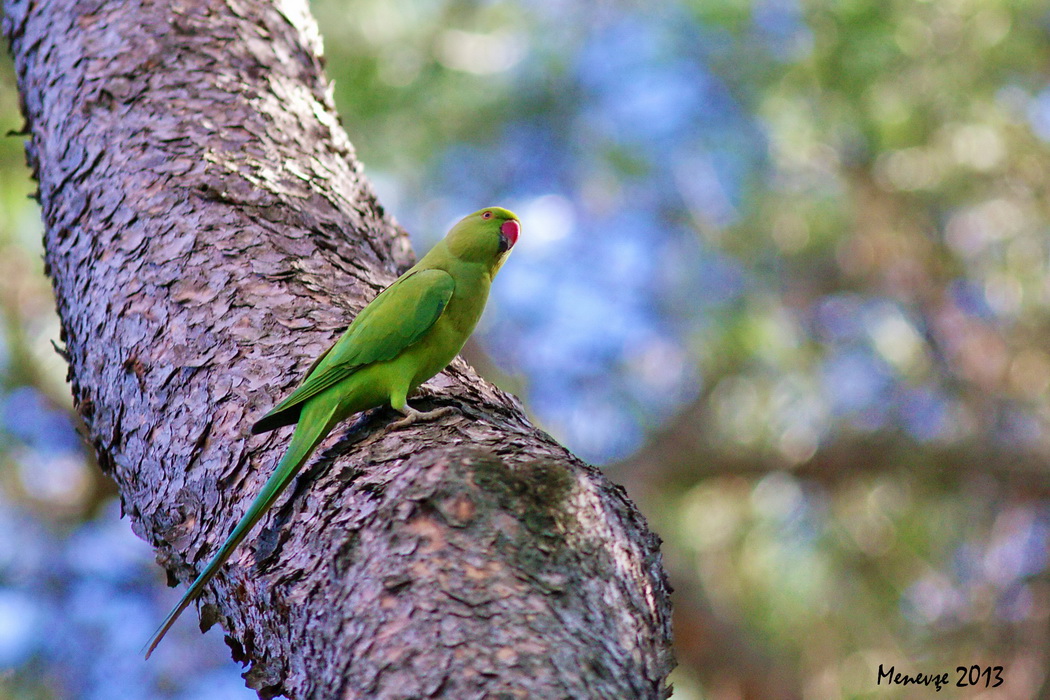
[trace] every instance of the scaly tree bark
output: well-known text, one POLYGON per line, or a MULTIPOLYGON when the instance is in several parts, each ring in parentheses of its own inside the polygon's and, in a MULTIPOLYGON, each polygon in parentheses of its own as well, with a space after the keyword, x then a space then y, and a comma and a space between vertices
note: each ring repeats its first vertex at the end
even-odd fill
MULTIPOLYGON (((154 543, 173 578, 186 582, 215 550, 279 459, 291 431, 249 438, 249 424, 295 385, 307 367, 366 302, 412 261, 406 236, 381 209, 337 120, 321 65, 319 33, 303 2, 292 0, 145 0, 133 4, 91 0, 7 0, 3 27, 13 50, 29 136, 27 155, 40 185, 47 261, 62 322, 74 399, 102 465, 116 481, 137 533, 154 543)), ((334 435, 205 594, 201 624, 223 623, 236 658, 252 664, 245 678, 263 697, 324 698, 444 697, 661 698, 671 666, 668 592, 655 538, 621 490, 527 422, 518 403, 457 362, 433 382, 420 408, 453 404, 459 415, 393 433, 377 430, 393 416, 381 410, 334 435)))

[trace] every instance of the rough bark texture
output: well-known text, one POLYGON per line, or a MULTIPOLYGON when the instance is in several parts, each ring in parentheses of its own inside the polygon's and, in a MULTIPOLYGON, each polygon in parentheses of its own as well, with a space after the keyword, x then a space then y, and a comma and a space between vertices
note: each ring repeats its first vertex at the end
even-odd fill
MULTIPOLYGON (((14 53, 27 123, 29 161, 40 183, 48 264, 56 292, 74 397, 102 464, 119 484, 124 507, 172 575, 185 583, 215 550, 282 454, 291 429, 249 438, 247 426, 297 383, 308 363, 332 341, 358 310, 412 260, 406 237, 379 207, 336 117, 321 67, 319 34, 304 4, 295 0, 148 0, 113 4, 94 0, 8 0, 4 28, 14 53)), ((252 663, 245 677, 264 697, 282 693, 295 698, 449 697, 638 698, 663 696, 671 660, 668 594, 657 542, 623 492, 527 422, 517 402, 484 382, 459 361, 433 381, 421 406, 451 404, 462 414, 405 431, 378 432, 391 415, 380 411, 346 430, 338 430, 205 593, 202 624, 223 623, 236 657, 252 663)))

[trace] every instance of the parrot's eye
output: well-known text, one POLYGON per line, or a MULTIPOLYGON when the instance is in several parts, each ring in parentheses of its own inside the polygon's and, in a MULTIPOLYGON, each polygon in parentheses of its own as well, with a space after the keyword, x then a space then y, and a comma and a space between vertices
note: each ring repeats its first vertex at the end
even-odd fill
POLYGON ((483 220, 484 219, 491 219, 493 215, 491 211, 485 211, 482 215, 483 220))

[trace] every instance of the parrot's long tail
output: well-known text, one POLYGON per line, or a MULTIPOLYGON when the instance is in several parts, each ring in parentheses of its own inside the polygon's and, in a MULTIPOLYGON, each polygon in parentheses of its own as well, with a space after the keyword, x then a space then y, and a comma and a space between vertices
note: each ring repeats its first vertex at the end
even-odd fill
POLYGON ((197 577, 175 607, 164 620, 144 648, 147 660, 180 615, 200 593, 255 525, 273 504, 295 476, 317 444, 321 442, 337 421, 333 420, 338 404, 335 400, 325 401, 326 396, 319 396, 309 403, 304 409, 287 451, 256 498, 215 555, 197 577))

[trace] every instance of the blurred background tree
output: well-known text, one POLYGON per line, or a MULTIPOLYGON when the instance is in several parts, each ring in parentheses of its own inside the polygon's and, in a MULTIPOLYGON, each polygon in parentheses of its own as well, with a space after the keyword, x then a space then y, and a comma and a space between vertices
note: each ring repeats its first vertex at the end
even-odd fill
MULTIPOLYGON (((563 0, 315 0, 344 124, 383 200, 425 249, 462 213, 492 202, 515 208, 526 223, 518 252, 502 273, 469 359, 489 377, 523 397, 536 422, 627 486, 659 533, 676 588, 677 698, 842 697, 875 692, 879 663, 912 673, 953 671, 957 665, 1003 665, 1005 698, 1037 697, 1045 692, 1050 608, 1050 424, 1050 8, 1038 0, 844 1, 768 0, 567 3, 563 0)), ((248 698, 217 631, 203 637, 187 622, 147 665, 137 650, 174 599, 146 545, 132 535, 111 490, 77 437, 61 359, 50 346, 59 330, 40 257, 41 228, 18 137, 0 144, 0 698, 248 698)), ((5 62, 0 87, 2 129, 20 126, 11 67, 5 62)))

